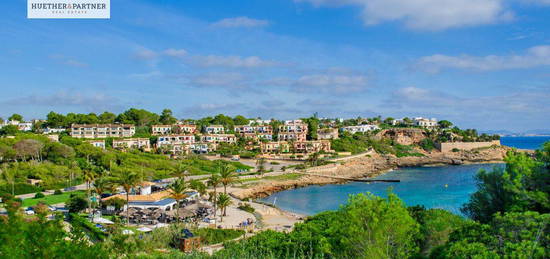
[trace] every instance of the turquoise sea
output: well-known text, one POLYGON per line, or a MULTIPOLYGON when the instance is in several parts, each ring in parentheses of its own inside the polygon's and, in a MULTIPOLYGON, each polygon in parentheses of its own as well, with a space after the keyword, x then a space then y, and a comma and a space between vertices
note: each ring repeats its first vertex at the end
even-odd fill
POLYGON ((533 136, 531 137, 501 137, 501 144, 504 145, 521 149, 537 149, 541 148, 542 144, 545 142, 550 141, 550 136, 533 136))
MULTIPOLYGON (((423 205, 429 208, 442 208, 461 215, 459 208, 469 199, 470 194, 476 191, 474 176, 481 169, 490 170, 496 166, 505 166, 501 164, 477 164, 475 165, 445 166, 439 167, 419 167, 398 169, 377 177, 377 179, 400 179, 400 183, 364 183, 354 182, 321 186, 315 185, 276 193, 261 200, 265 202, 272 203, 285 210, 301 214, 312 215, 323 211, 336 209, 347 201, 349 195, 368 192, 381 196, 386 196, 387 190, 391 188, 407 205, 423 205)), ((501 140, 504 145, 525 149, 535 149, 541 146, 543 142, 550 141, 550 137, 505 137, 501 140)))

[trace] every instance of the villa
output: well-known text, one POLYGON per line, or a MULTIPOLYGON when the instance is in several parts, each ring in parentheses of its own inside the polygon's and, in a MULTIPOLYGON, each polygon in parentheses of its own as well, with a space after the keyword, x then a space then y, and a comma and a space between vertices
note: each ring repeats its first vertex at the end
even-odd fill
POLYGON ((365 124, 361 125, 353 126, 349 126, 341 128, 341 130, 344 132, 348 132, 352 134, 358 133, 364 133, 380 129, 379 126, 370 124, 365 124))
POLYGON ((113 140, 113 148, 120 149, 141 149, 145 151, 150 151, 151 147, 149 138, 127 138, 125 139, 121 139, 113 140))
POLYGON ((416 117, 412 119, 411 119, 407 122, 403 119, 397 119, 392 121, 392 125, 412 125, 427 128, 434 128, 438 126, 438 122, 436 118, 431 118, 431 119, 420 117, 416 117))
POLYGON ((100 149, 105 149, 106 145, 105 144, 105 140, 87 140, 89 141, 85 141, 95 147, 102 148, 100 149))
POLYGON ((426 118, 418 117, 413 119, 413 123, 416 127, 417 126, 428 128, 434 128, 438 126, 438 122, 437 119, 433 118, 430 119, 426 118))
POLYGON ((135 126, 128 124, 71 124, 71 130, 70 135, 75 138, 105 138, 109 137, 116 138, 125 138, 132 137, 135 133, 135 126))
POLYGON ((63 132, 67 130, 68 129, 62 128, 48 128, 50 127, 43 129, 43 134, 47 134, 46 135, 50 134, 54 134, 63 132))
POLYGON ((317 132, 317 139, 319 140, 323 140, 338 139, 339 137, 337 128, 325 128, 323 129, 319 129, 317 132))

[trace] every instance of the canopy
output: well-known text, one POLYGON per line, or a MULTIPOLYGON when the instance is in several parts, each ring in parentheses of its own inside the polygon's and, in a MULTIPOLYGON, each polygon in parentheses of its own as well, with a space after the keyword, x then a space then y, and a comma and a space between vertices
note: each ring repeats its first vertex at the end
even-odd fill
POLYGON ((153 230, 147 227, 141 227, 136 230, 143 232, 149 232, 153 230))
POLYGON ((114 224, 114 222, 110 220, 100 217, 94 217, 92 221, 93 223, 106 224, 114 224))

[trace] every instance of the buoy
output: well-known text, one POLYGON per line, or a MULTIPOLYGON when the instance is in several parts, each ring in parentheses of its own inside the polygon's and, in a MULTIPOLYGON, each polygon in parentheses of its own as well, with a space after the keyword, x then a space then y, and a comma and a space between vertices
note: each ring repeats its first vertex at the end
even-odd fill
POLYGON ((445 184, 445 188, 448 188, 448 184, 445 184))

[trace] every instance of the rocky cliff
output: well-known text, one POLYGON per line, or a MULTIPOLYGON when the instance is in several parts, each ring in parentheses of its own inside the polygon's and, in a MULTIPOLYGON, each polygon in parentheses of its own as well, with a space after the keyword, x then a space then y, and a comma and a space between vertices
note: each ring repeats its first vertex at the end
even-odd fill
POLYGON ((277 181, 271 181, 261 182, 249 188, 237 190, 231 193, 239 199, 247 198, 265 197, 279 191, 315 184, 320 185, 347 182, 344 180, 330 177, 357 178, 373 177, 395 168, 402 167, 423 166, 456 165, 476 163, 494 163, 501 162, 509 148, 505 147, 493 147, 483 149, 445 153, 439 152, 426 153, 424 157, 396 157, 392 155, 384 155, 373 153, 347 161, 318 167, 309 168, 300 172, 305 175, 297 180, 277 181), (314 174, 316 175, 308 175, 308 173, 314 174), (322 175, 327 177, 317 176, 322 175))

